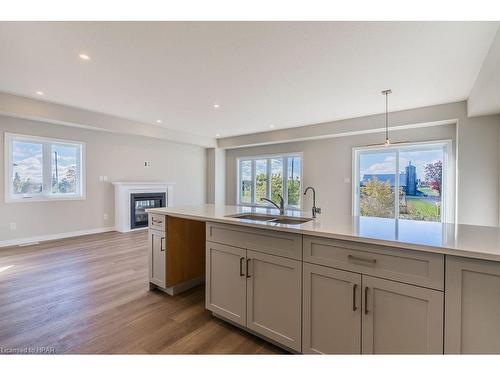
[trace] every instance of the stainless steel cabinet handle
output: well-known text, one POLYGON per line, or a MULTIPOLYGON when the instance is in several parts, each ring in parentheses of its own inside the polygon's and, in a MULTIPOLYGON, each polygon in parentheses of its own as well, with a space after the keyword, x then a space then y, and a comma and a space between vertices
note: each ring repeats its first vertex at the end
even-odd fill
POLYGON ((365 287, 364 304, 364 311, 365 315, 369 313, 368 306, 368 295, 369 287, 365 287))
POLYGON ((167 249, 164 247, 165 241, 164 243, 165 237, 162 237, 160 243, 160 249, 161 251, 165 251, 167 249))
POLYGON ((250 278, 252 276, 249 273, 249 264, 251 260, 252 259, 247 259, 246 262, 246 278, 250 278))
POLYGON ((357 310, 356 301, 356 294, 357 284, 353 284, 353 299, 352 310, 355 311, 357 310))
POLYGON ((245 274, 243 272, 243 260, 246 258, 242 257, 240 259, 240 265, 239 263, 240 271, 240 276, 245 276, 245 274))
POLYGON ((354 256, 350 254, 348 256, 349 261, 350 260, 355 261, 359 261, 371 263, 375 264, 377 261, 376 259, 372 258, 366 258, 362 257, 354 256))

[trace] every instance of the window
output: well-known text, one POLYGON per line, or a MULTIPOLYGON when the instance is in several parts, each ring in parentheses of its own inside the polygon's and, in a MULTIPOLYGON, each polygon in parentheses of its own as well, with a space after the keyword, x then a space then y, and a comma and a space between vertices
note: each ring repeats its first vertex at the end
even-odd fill
POLYGON ((242 158, 238 159, 238 204, 242 205, 259 206, 270 206, 270 203, 261 200, 267 198, 279 204, 279 195, 283 197, 287 209, 300 209, 301 205, 302 158, 302 154, 292 154, 290 155, 285 155, 261 156, 249 158, 242 158))
POLYGON ((84 172, 84 144, 79 142, 5 133, 5 171, 6 175, 5 182, 5 202, 73 199, 83 199, 85 195, 84 172))
POLYGON ((428 142, 377 147, 355 148, 353 154, 353 211, 355 215, 377 217, 440 222, 446 221, 446 206, 450 204, 451 196, 448 170, 450 141, 428 142))

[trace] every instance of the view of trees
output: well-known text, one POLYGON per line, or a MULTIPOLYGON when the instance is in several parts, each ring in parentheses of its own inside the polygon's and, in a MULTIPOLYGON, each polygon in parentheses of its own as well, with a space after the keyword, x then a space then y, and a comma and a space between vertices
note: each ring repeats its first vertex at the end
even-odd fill
MULTIPOLYGON (((299 205, 301 186, 298 176, 295 180, 289 179, 288 182, 288 205, 299 205)), ((272 174, 271 179, 271 199, 277 203, 280 201, 279 195, 283 196, 283 176, 280 174, 272 174)), ((266 193, 267 177, 265 173, 260 173, 256 175, 256 202, 261 203, 260 200, 263 197, 267 197, 266 193)), ((243 198, 248 194, 248 201, 250 201, 250 196, 251 192, 250 187, 245 184, 243 192, 243 198)))
MULTIPOLYGON (((52 193, 72 193, 76 192, 76 188, 77 176, 76 166, 70 166, 66 171, 65 175, 57 181, 56 177, 57 176, 53 175, 52 182, 52 193)), ((13 183, 13 190, 14 194, 19 194, 42 193, 42 184, 40 183, 33 182, 31 178, 29 177, 23 179, 17 171, 14 176, 13 183)))
POLYGON ((430 163, 425 166, 425 181, 433 190, 437 191, 438 195, 441 195, 442 177, 442 161, 437 161, 434 163, 430 163))
POLYGON ((68 193, 72 193, 76 192, 76 166, 70 166, 66 171, 64 176, 58 182, 54 173, 52 180, 52 192, 57 194, 58 193, 63 194, 68 193))
MULTIPOLYGON (((419 186, 419 196, 415 197, 411 197, 405 196, 404 189, 400 187, 399 196, 399 217, 405 219, 431 221, 439 221, 441 217, 440 206, 440 201, 432 198, 440 198, 442 186, 442 161, 427 164, 424 168, 425 172, 425 182, 419 186)), ((381 181, 376 178, 366 182, 361 188, 360 195, 360 215, 374 217, 394 218, 395 214, 395 198, 394 189, 388 181, 381 181)))
POLYGON ((382 217, 389 218, 394 217, 394 204, 395 204, 393 191, 389 183, 380 181, 376 178, 367 182, 361 189, 360 212, 361 216, 382 217))
POLYGON ((42 190, 42 184, 34 182, 30 177, 22 179, 17 171, 14 176, 13 183, 13 190, 14 194, 19 194, 40 193, 42 190))

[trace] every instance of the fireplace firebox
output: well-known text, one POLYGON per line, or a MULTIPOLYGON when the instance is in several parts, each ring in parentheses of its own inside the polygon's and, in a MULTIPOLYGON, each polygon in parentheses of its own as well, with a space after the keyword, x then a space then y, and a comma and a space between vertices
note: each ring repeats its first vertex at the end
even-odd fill
POLYGON ((166 197, 166 193, 132 193, 130 197, 131 209, 131 229, 143 228, 148 226, 148 215, 146 209, 161 207, 165 207, 166 197))

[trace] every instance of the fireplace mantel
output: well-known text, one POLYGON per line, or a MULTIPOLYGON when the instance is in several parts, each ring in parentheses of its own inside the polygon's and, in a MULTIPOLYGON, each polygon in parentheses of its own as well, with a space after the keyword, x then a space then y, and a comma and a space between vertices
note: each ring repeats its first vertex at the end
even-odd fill
POLYGON ((114 186, 115 192, 115 230, 121 232, 128 232, 132 230, 130 224, 131 219, 130 214, 130 204, 131 194, 136 193, 165 193, 166 197, 166 207, 173 207, 174 196, 173 192, 174 184, 165 182, 148 182, 126 181, 111 182, 114 186))

